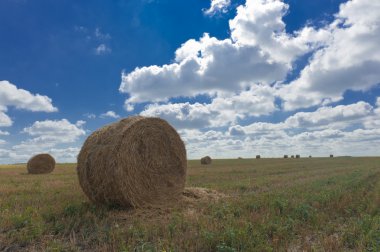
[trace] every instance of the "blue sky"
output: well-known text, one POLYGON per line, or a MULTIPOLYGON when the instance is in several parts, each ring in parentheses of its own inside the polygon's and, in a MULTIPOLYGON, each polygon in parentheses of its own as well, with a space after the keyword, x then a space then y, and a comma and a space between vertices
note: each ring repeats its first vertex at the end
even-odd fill
POLYGON ((340 1, 336 0, 307 1, 297 0, 207 0, 177 1, 173 0, 57 1, 3 0, 0 4, 0 163, 24 162, 35 153, 50 152, 61 162, 74 162, 83 141, 92 131, 119 118, 138 114, 163 117, 176 127, 186 144, 189 158, 197 158, 206 154, 219 157, 281 156, 285 154, 324 156, 332 153, 336 155, 379 155, 380 98, 380 4, 369 0, 340 1))

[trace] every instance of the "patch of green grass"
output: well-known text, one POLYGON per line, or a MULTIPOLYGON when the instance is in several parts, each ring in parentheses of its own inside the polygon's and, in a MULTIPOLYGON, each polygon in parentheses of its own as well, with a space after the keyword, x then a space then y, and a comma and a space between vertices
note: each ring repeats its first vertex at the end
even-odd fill
POLYGON ((228 196, 218 201, 201 201, 188 205, 173 206, 167 209, 127 210, 97 206, 89 202, 79 186, 74 164, 59 164, 52 174, 35 176, 26 174, 25 165, 0 166, 0 239, 2 247, 10 247, 41 251, 80 251, 84 250, 113 251, 280 251, 288 250, 325 251, 380 251, 380 158, 315 158, 311 159, 270 159, 214 160, 211 166, 201 166, 198 161, 189 161, 187 186, 212 188, 228 196))

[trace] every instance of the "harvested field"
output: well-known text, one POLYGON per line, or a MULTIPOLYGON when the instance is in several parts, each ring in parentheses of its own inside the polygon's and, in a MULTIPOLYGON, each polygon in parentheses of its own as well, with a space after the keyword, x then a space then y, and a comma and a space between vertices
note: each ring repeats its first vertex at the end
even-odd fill
POLYGON ((25 165, 8 165, 0 166, 0 251, 188 251, 366 251, 378 251, 380 247, 380 158, 354 158, 329 157, 306 159, 255 159, 213 160, 213 168, 202 166, 198 160, 189 161, 186 189, 181 199, 174 206, 154 208, 140 208, 128 210, 98 206, 91 204, 80 188, 74 164, 57 164, 55 170, 50 174, 28 176, 25 171, 25 165))

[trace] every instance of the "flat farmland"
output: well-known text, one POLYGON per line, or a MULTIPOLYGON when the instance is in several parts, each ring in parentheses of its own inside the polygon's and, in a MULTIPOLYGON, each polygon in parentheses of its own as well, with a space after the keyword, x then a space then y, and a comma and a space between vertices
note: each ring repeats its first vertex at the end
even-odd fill
POLYGON ((187 188, 204 188, 199 195, 185 194, 182 199, 170 205, 159 208, 141 209, 121 209, 95 205, 89 202, 79 186, 75 164, 58 164, 53 173, 46 175, 30 175, 26 173, 25 165, 0 165, 0 251, 367 251, 380 251, 380 158, 370 157, 337 157, 335 158, 267 159, 245 159, 213 160, 212 165, 200 165, 200 161, 188 160, 187 188))

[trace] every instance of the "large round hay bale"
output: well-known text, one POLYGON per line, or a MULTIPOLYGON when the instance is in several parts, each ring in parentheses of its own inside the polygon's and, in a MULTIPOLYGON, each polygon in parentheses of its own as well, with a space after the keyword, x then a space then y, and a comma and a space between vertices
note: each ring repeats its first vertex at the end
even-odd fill
POLYGON ((153 118, 134 116, 106 126, 92 133, 85 142, 78 156, 78 163, 77 170, 80 184, 84 192, 92 202, 102 204, 129 207, 158 206, 168 204, 180 197, 184 189, 186 176, 187 162, 185 145, 176 131, 169 123, 159 118, 153 118))
POLYGON ((333 154, 330 154, 330 158, 333 158, 334 157, 333 154))
POLYGON ((288 157, 288 155, 284 155, 284 158, 287 159, 288 157))
POLYGON ((262 157, 260 155, 256 155, 256 159, 260 159, 262 157))
POLYGON ((212 160, 210 156, 204 156, 206 157, 202 157, 201 160, 201 164, 204 165, 208 165, 212 163, 212 160))
POLYGON ((54 170, 55 166, 56 163, 54 158, 49 154, 43 153, 45 154, 40 154, 36 155, 29 159, 27 163, 27 170, 29 174, 43 174, 50 173, 54 170))
POLYGON ((299 159, 300 157, 300 155, 298 153, 296 156, 296 159, 299 159))

